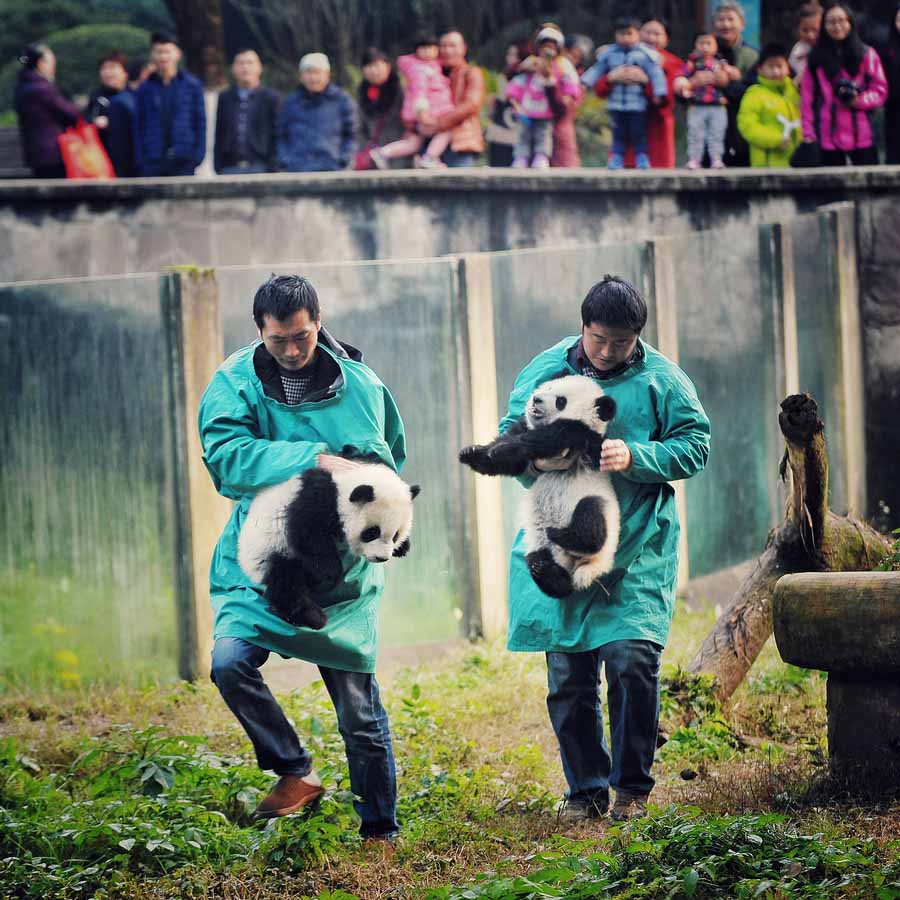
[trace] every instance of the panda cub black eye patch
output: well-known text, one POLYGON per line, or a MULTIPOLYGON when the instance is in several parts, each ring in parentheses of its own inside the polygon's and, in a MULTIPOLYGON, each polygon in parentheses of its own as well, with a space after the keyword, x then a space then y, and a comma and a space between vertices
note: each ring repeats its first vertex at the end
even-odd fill
POLYGON ((567 405, 567 398, 564 396, 557 396, 555 404, 558 411, 564 410, 567 405))
POLYGON ((379 538, 381 533, 379 526, 370 526, 361 532, 360 538, 364 542, 371 542, 379 538))

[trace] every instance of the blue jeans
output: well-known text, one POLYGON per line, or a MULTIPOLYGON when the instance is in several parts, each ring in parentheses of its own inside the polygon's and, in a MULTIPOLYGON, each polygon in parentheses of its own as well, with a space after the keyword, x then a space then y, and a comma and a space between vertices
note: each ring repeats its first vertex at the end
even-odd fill
POLYGON ((554 123, 552 119, 536 119, 523 116, 519 116, 520 129, 519 136, 514 153, 514 157, 529 160, 536 154, 542 154, 549 159, 553 152, 553 127, 554 123))
MULTIPOLYGON (((349 672, 320 666, 319 670, 335 708, 340 732, 344 740, 350 773, 351 789, 358 799, 353 803, 362 821, 361 833, 364 837, 391 836, 397 833, 396 810, 396 774, 387 714, 381 702, 374 674, 349 672)), ((260 768, 281 775, 305 776, 312 770, 312 759, 265 683, 259 670, 270 652, 239 638, 219 638, 213 647, 211 678, 252 742, 260 768)))
POLYGON ((569 788, 568 798, 576 802, 593 803, 602 808, 608 806, 610 785, 618 791, 638 795, 648 795, 655 783, 650 773, 656 747, 659 711, 659 665, 661 648, 652 642, 640 640, 622 640, 609 643, 591 651, 575 653, 548 652, 548 712, 559 743, 564 772, 569 788), (600 663, 605 667, 610 718, 612 756, 608 750, 604 734, 600 690, 600 663))
POLYGON ((637 154, 648 152, 647 111, 617 111, 608 111, 613 139, 612 149, 615 154, 624 155, 628 148, 632 147, 637 154))
POLYGON ((459 152, 448 149, 442 155, 441 159, 449 168, 464 167, 474 167, 477 159, 477 154, 473 152, 459 152))

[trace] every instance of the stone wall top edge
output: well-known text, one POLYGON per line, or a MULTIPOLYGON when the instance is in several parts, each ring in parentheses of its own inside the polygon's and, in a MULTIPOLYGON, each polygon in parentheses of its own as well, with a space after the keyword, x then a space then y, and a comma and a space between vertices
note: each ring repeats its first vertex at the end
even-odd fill
POLYGON ((14 180, 0 181, 0 203, 141 200, 160 198, 200 199, 370 193, 407 193, 457 191, 527 192, 676 193, 739 191, 747 193, 869 189, 878 188, 893 190, 900 188, 900 166, 865 167, 805 170, 728 170, 717 172, 658 171, 617 173, 594 169, 561 169, 537 173, 492 169, 457 170, 432 172, 410 171, 360 173, 281 174, 206 178, 132 179, 117 181, 70 181, 14 180))

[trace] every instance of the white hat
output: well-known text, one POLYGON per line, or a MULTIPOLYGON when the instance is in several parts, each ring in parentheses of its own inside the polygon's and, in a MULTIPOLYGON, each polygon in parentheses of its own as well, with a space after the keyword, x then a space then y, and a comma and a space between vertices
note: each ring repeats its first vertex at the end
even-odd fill
POLYGON ((300 59, 299 66, 299 71, 302 72, 308 69, 318 69, 330 71, 331 67, 327 55, 321 52, 312 52, 306 54, 300 59))
POLYGON ((538 46, 543 40, 553 40, 559 49, 563 48, 565 44, 564 34, 559 29, 549 26, 542 29, 538 34, 535 42, 538 46))

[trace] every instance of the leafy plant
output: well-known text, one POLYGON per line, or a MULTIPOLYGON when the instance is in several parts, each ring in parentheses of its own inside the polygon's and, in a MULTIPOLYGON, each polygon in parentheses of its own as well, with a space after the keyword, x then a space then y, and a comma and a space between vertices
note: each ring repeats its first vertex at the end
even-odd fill
POLYGON ((892 534, 896 536, 893 542, 890 550, 877 569, 883 571, 900 571, 900 528, 893 530, 892 534))

